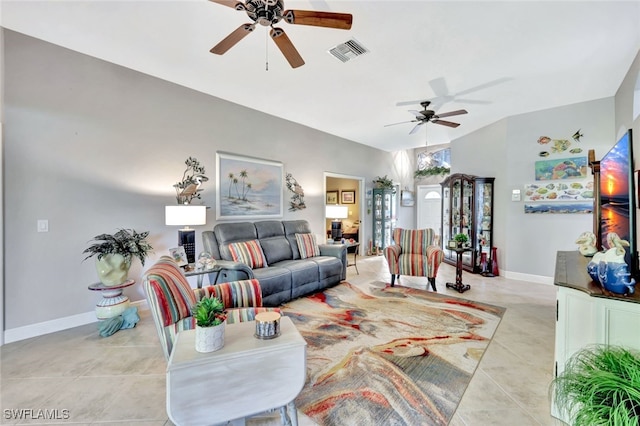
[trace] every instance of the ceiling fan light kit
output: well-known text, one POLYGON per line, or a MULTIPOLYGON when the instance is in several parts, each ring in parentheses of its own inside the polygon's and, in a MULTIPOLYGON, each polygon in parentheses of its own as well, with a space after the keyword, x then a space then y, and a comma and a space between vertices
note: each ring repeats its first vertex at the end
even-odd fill
POLYGON ((282 20, 290 24, 321 27, 348 30, 352 27, 352 14, 301 10, 285 10, 283 0, 247 0, 243 2, 231 0, 209 0, 212 2, 233 8, 239 11, 245 11, 253 23, 243 24, 226 37, 210 50, 211 53, 222 55, 246 36, 253 31, 257 24, 267 27, 271 27, 270 36, 293 69, 304 65, 304 61, 299 53, 283 29, 273 26, 282 20))

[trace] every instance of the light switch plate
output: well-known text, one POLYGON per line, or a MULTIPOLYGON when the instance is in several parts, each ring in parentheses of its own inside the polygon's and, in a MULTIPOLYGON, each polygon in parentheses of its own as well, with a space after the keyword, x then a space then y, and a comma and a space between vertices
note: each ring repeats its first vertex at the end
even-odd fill
POLYGON ((49 231, 48 226, 49 226, 48 221, 49 220, 39 219, 41 220, 37 220, 37 232, 47 232, 49 231))
POLYGON ((520 201, 521 199, 521 191, 518 189, 514 189, 513 191, 512 189, 512 193, 511 197, 512 201, 520 201))

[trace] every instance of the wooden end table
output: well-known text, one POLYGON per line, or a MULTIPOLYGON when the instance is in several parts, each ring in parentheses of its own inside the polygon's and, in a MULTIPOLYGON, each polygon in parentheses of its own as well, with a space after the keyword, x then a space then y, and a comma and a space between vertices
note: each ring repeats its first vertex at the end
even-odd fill
POLYGON ((445 287, 450 288, 462 293, 470 289, 470 285, 463 284, 462 279, 463 266, 462 261, 462 256, 464 252, 472 251, 468 248, 457 248, 455 249, 449 249, 456 252, 457 257, 456 262, 456 280, 455 284, 447 282, 445 287))
POLYGON ((175 425, 202 426, 232 421, 236 424, 243 424, 243 419, 268 410, 287 406, 292 425, 297 425, 297 414, 293 400, 303 388, 306 377, 306 343, 295 327, 290 318, 283 316, 280 323, 281 335, 275 339, 265 340, 255 338, 255 321, 226 324, 225 343, 222 349, 208 353, 200 353, 195 350, 195 330, 181 331, 178 335, 167 367, 166 380, 166 404, 169 417, 175 425))

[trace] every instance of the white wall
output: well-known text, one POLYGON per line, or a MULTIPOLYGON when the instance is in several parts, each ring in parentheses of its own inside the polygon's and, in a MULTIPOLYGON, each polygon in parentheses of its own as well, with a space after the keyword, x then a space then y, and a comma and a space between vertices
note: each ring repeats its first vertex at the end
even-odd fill
MULTIPOLYGON (((308 219, 315 233, 324 235, 324 208, 323 173, 327 171, 365 177, 369 183, 377 176, 386 174, 398 180, 395 155, 326 134, 65 49, 5 29, 4 33, 6 80, 4 99, 5 111, 5 172, 6 286, 5 290, 6 330, 91 312, 99 295, 87 290, 87 286, 97 280, 92 260, 84 262, 82 252, 94 235, 113 232, 122 227, 151 232, 150 241, 156 250, 146 267, 176 244, 178 230, 164 225, 164 205, 176 203, 172 185, 180 179, 188 156, 196 157, 205 167, 210 180, 204 184, 203 201, 209 208, 207 225, 196 230, 211 229, 215 223, 215 152, 222 151, 281 161, 286 173, 291 173, 304 189, 307 209, 296 212, 285 210, 284 219, 308 219), (49 219, 49 233, 36 233, 37 219, 49 219)), ((124 291, 133 300, 144 299, 141 287, 137 285, 124 291)), ((136 260, 129 275, 139 281, 143 268, 136 260)), ((203 248, 198 234, 196 252, 203 248)), ((370 230, 365 229, 364 239, 370 238, 370 230)), ((291 195, 285 189, 285 204, 291 195)))

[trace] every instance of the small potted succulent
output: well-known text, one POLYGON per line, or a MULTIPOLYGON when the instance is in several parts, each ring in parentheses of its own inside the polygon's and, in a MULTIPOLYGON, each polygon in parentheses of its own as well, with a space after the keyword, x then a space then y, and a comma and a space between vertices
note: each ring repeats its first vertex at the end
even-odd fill
POLYGON ((133 257, 137 257, 143 266, 148 255, 153 249, 146 239, 149 233, 148 231, 139 233, 132 229, 121 229, 114 234, 101 234, 94 237, 94 243, 84 250, 83 254, 88 254, 84 260, 96 255, 96 270, 101 282, 106 286, 116 286, 124 283, 127 279, 128 273, 131 263, 133 257))
POLYGON ((196 303, 192 309, 192 314, 196 322, 195 350, 199 352, 211 352, 221 349, 224 345, 224 334, 227 315, 224 305, 221 300, 216 297, 205 297, 196 303))

